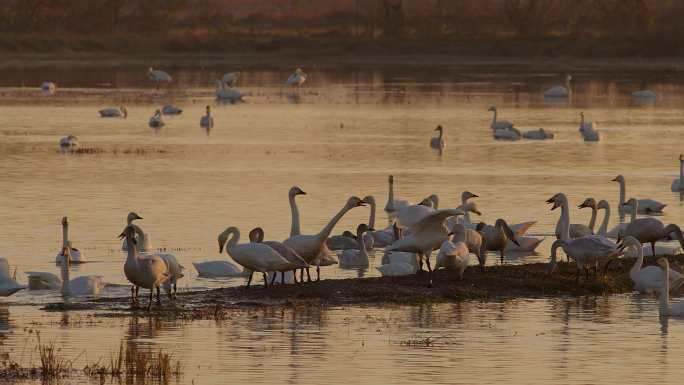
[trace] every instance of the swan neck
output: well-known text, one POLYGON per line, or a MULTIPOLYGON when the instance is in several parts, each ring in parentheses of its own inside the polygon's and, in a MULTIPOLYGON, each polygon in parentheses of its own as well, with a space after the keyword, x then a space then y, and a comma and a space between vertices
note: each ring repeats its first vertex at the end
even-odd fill
POLYGON ((133 235, 127 231, 125 236, 126 240, 127 248, 127 262, 136 261, 138 257, 138 247, 139 246, 135 245, 135 241, 133 235))
POLYGON ((594 205, 592 208, 592 212, 590 220, 588 226, 592 233, 594 233, 594 230, 597 217, 597 209, 594 205))
POLYGON ((497 120, 497 111, 495 108, 493 111, 492 125, 495 125, 497 120))
POLYGON ((67 247, 69 246, 68 231, 68 225, 69 224, 65 223, 63 225, 63 247, 67 247))
POLYGON ((327 239, 330 235, 335 226, 339 221, 351 208, 346 205, 330 220, 330 221, 317 235, 318 238, 323 240, 327 239))
POLYGON ((388 197, 388 201, 386 205, 386 210, 390 211, 393 210, 394 195, 393 186, 393 182, 391 181, 389 182, 388 197))
POLYGON ((371 200, 369 204, 370 206, 370 214, 369 218, 368 225, 371 229, 375 228, 376 210, 376 205, 375 200, 371 200))
POLYGON ((291 228, 290 237, 302 234, 301 233, 300 226, 300 221, 299 212, 294 195, 290 195, 289 200, 291 212, 291 228))
POLYGON ((605 213, 602 222, 598 231, 598 235, 606 236, 607 232, 608 225, 610 218, 610 209, 609 207, 605 207, 605 213))
POLYGON ((643 247, 634 247, 637 251, 637 258, 635 263, 631 269, 630 274, 634 274, 638 273, 641 269, 643 265, 643 247))
POLYGON ((680 161, 680 186, 681 188, 681 184, 684 183, 684 161, 680 161))
POLYGON ((359 252, 361 256, 368 258, 369 257, 366 250, 364 239, 364 232, 357 232, 357 240, 359 248, 359 252))
POLYGON ((620 187, 619 196, 619 201, 620 205, 624 204, 625 202, 626 189, 625 182, 622 180, 620 180, 619 183, 619 189, 620 187))
POLYGON ((62 282, 61 289, 61 293, 66 296, 70 295, 69 288, 70 275, 69 272, 69 264, 70 263, 66 262, 61 264, 61 276, 62 282))
POLYGON ((557 227, 559 238, 564 241, 570 240, 569 232, 570 222, 569 215, 568 202, 565 198, 561 205, 561 215, 558 222, 557 227))
POLYGON ((230 237, 226 243, 226 250, 229 251, 235 247, 239 241, 240 237, 240 233, 238 229, 234 228, 230 230, 230 237))

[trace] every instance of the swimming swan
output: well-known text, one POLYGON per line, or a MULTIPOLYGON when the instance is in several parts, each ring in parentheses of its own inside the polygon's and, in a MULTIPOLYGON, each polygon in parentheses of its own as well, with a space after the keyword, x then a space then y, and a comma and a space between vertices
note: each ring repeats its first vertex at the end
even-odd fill
POLYGON ((69 247, 64 247, 62 252, 67 256, 66 263, 61 263, 61 272, 62 276, 61 283, 61 292, 64 297, 73 296, 92 296, 99 295, 105 286, 105 284, 101 276, 96 276, 92 275, 88 276, 81 276, 77 277, 72 280, 69 278, 71 258, 69 256, 69 247))
POLYGON ((679 159, 679 163, 680 167, 679 174, 680 175, 678 179, 674 179, 671 186, 671 191, 676 192, 680 191, 684 191, 684 154, 680 154, 679 159))
POLYGON ((214 127, 214 120, 212 116, 211 115, 210 107, 208 104, 206 107, 206 115, 202 116, 200 120, 200 126, 207 129, 210 129, 214 127))
POLYGON ((493 130, 509 130, 513 128, 513 124, 511 122, 503 120, 497 120, 497 115, 498 111, 496 106, 491 106, 488 110, 489 112, 493 112, 493 116, 492 121, 489 127, 493 130))
MULTIPOLYGON (((650 199, 638 199, 638 214, 650 215, 655 214, 662 214, 666 204, 650 199)), ((623 175, 619 175, 611 180, 619 183, 619 202, 620 204, 619 211, 621 214, 624 210, 624 206, 626 203, 625 199, 626 195, 626 181, 623 175)))
POLYGON ((662 285, 659 291, 659 314, 666 316, 680 316, 684 315, 684 301, 672 304, 669 303, 670 279, 669 275, 671 270, 667 258, 659 258, 657 262, 661 268, 665 277, 662 281, 662 285))
POLYGON ((178 115, 182 114, 183 110, 180 108, 176 106, 172 105, 168 104, 170 105, 164 105, 162 109, 162 114, 164 115, 171 116, 178 115))
POLYGON ((127 116, 127 109, 123 106, 122 106, 118 108, 112 107, 105 108, 103 109, 98 111, 101 117, 106 118, 126 118, 127 116))
POLYGON ((286 85, 288 86, 300 88, 306 81, 307 79, 307 74, 302 71, 301 68, 297 68, 290 76, 286 81, 286 85))
POLYGON ((241 74, 239 71, 237 72, 229 73, 225 73, 222 78, 222 82, 230 86, 234 86, 241 74))
POLYGON ((0 296, 5 297, 12 295, 17 292, 21 290, 26 288, 26 286, 22 285, 17 282, 15 277, 10 274, 10 270, 8 261, 5 257, 0 257, 0 296))
POLYGON ((73 135, 68 135, 68 136, 60 138, 59 145, 61 150, 74 150, 77 146, 78 148, 78 137, 73 135))
MULTIPOLYGON (((651 294, 659 290, 662 286, 664 277, 663 270, 656 266, 649 266, 643 267, 643 259, 644 257, 642 244, 635 237, 629 236, 622 241, 625 248, 624 256, 637 259, 630 270, 630 277, 634 283, 634 289, 642 294, 651 294)), ((670 269, 669 273, 670 289, 675 293, 684 282, 682 274, 670 269)))
POLYGON ((63 240, 63 247, 61 251, 56 255, 55 259, 55 263, 59 264, 63 263, 66 259, 66 255, 63 255, 64 247, 68 247, 70 252, 71 263, 76 264, 85 263, 86 261, 84 254, 79 249, 73 248, 71 243, 69 239, 68 222, 67 216, 62 218, 63 240))
POLYGON ((48 81, 41 83, 41 91, 46 95, 53 95, 56 91, 56 84, 53 82, 46 82, 48 81))
POLYGON ((564 98, 571 96, 571 90, 570 83, 572 79, 572 75, 567 75, 565 79, 565 86, 558 85, 548 89, 544 93, 544 98, 553 98, 557 97, 564 98))
POLYGON ((388 181, 389 185, 388 195, 388 199, 387 203, 385 207, 385 211, 389 213, 393 213, 405 207, 411 206, 407 200, 403 199, 395 199, 394 194, 394 180, 393 175, 389 175, 388 181))
POLYGON ((444 135, 444 130, 442 126, 438 124, 438 127, 434 130, 439 132, 439 136, 431 138, 430 145, 431 148, 439 150, 443 150, 445 147, 446 139, 444 135))
POLYGON ((244 101, 244 96, 241 92, 236 89, 232 88, 228 86, 220 80, 216 80, 216 97, 217 99, 233 103, 240 101, 244 101))
POLYGON ((163 121, 162 117, 161 112, 158 108, 154 115, 150 118, 148 123, 149 127, 154 128, 162 128, 165 124, 163 121))
POLYGON ((340 267, 369 267, 369 258, 364 241, 364 235, 370 228, 365 224, 360 224, 357 228, 356 238, 358 243, 357 249, 349 249, 345 250, 340 254, 339 259, 340 267))

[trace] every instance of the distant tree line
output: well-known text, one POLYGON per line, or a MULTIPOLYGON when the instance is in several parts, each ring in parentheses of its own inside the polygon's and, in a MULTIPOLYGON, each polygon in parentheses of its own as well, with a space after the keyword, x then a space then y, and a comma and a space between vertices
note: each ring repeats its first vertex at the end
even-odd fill
POLYGON ((0 0, 0 43, 16 39, 47 37, 81 39, 102 39, 137 35, 144 39, 163 42, 188 40, 203 41, 264 39, 301 38, 329 41, 336 39, 359 41, 393 40, 400 41, 471 40, 525 40, 562 39, 588 42, 627 39, 631 41, 661 41, 664 47, 676 47, 676 40, 684 35, 684 0, 260 0, 0 0))

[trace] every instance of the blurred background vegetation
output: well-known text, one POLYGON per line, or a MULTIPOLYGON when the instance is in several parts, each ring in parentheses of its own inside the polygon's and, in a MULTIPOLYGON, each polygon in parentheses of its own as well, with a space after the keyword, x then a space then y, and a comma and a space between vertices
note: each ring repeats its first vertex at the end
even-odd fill
POLYGON ((680 43, 684 34, 684 0, 0 0, 0 50, 7 52, 54 52, 59 51, 140 53, 169 52, 211 52, 222 54, 274 51, 298 51, 316 53, 440 53, 495 56, 618 56, 667 57, 684 55, 684 49, 680 43))

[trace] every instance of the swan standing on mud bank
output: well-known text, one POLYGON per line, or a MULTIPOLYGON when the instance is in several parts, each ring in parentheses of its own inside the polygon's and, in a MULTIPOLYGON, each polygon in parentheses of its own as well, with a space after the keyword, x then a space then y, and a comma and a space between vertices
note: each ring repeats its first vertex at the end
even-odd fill
POLYGON ((261 227, 257 227, 250 231, 249 236, 250 242, 258 243, 262 243, 270 247, 274 250, 290 263, 289 265, 280 270, 274 270, 272 275, 271 284, 274 284, 276 277, 276 272, 281 272, 281 284, 285 284, 287 282, 297 283, 296 270, 299 269, 306 268, 308 265, 305 260, 298 255, 296 251, 280 242, 274 241, 264 241, 265 233, 261 227))
MULTIPOLYGON (((148 255, 144 256, 139 253, 137 247, 128 247, 127 258, 124 264, 124 273, 129 282, 132 283, 131 292, 131 300, 134 305, 138 302, 138 291, 140 287, 150 290, 149 302, 147 308, 148 312, 151 308, 153 300, 154 289, 157 288, 157 303, 161 306, 160 291, 160 286, 169 278, 167 266, 163 259, 156 255, 148 255)), ((142 233, 142 230, 136 229, 136 225, 127 225, 118 238, 125 238, 128 245, 135 245, 135 240, 136 232, 142 233)))
POLYGON ((585 270, 587 281, 589 274, 589 268, 595 267, 604 262, 604 275, 605 275, 609 260, 622 254, 622 250, 614 243, 604 237, 596 235, 590 235, 579 238, 568 240, 559 239, 554 242, 551 247, 551 260, 547 267, 547 274, 553 274, 557 267, 557 249, 561 247, 568 257, 573 259, 576 263, 577 268, 576 279, 577 283, 581 274, 581 269, 585 270))

